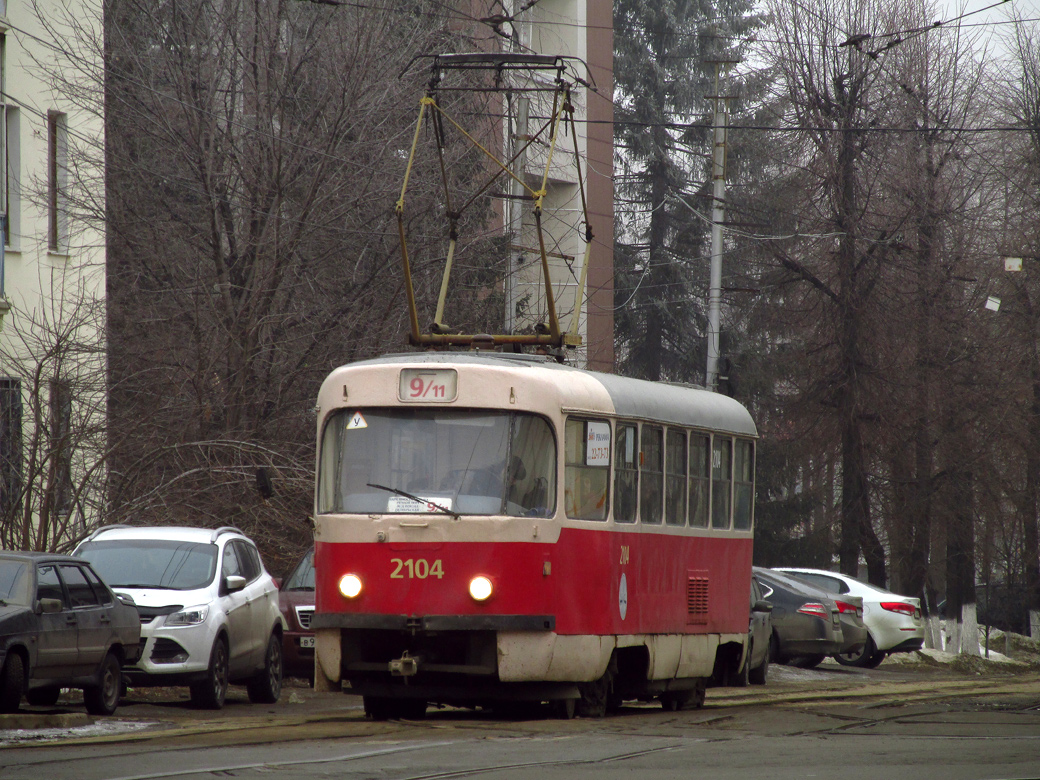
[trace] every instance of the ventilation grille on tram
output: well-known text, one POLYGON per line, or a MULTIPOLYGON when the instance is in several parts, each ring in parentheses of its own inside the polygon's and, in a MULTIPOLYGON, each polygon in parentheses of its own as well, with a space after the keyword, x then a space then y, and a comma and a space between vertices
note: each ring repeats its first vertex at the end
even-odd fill
POLYGON ((688 623, 703 623, 707 621, 709 600, 709 581, 707 577, 696 577, 690 576, 687 583, 687 595, 688 623))

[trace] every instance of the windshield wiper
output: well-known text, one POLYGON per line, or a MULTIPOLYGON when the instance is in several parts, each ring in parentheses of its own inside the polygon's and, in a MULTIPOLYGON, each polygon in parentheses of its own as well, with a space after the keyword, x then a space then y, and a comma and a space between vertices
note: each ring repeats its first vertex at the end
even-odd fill
POLYGON ((388 491, 434 508, 445 514, 451 516, 457 520, 463 516, 459 513, 442 506, 433 501, 405 491, 391 487, 373 483, 366 483, 367 486, 388 491))

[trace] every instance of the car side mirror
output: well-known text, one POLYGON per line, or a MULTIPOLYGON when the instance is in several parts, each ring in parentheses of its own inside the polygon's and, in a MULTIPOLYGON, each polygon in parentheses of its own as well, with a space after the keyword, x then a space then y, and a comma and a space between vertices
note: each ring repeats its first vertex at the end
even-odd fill
POLYGON ((242 590, 246 584, 246 579, 239 575, 230 575, 225 578, 225 582, 228 592, 236 592, 242 590))
POLYGON ((767 601, 763 600, 758 600, 751 609, 756 612, 760 612, 771 613, 773 610, 773 605, 767 601))
POLYGON ((60 599, 48 598, 41 598, 38 602, 38 613, 43 614, 51 614, 61 612, 63 609, 63 604, 60 599))

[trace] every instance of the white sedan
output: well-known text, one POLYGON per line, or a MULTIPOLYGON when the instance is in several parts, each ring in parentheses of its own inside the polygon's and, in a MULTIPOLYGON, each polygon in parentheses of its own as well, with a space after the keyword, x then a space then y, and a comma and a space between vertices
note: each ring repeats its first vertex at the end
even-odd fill
POLYGON ((898 652, 908 652, 920 649, 924 641, 924 630, 919 599, 902 596, 862 582, 850 576, 834 572, 808 568, 777 567, 778 571, 806 580, 830 592, 862 597, 863 601, 863 621, 868 630, 868 639, 861 651, 833 657, 841 664, 869 668, 876 668, 887 655, 898 652))

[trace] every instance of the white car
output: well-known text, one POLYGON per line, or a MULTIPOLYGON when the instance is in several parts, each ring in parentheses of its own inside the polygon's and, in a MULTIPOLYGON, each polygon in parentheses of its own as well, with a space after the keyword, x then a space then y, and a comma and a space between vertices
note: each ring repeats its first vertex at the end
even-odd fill
POLYGON ((132 597, 140 613, 142 652, 139 660, 122 671, 130 684, 144 686, 189 685, 192 704, 200 708, 221 709, 230 683, 246 683, 250 701, 272 703, 280 697, 282 678, 282 636, 286 626, 280 611, 277 585, 265 569, 255 544, 235 527, 207 528, 106 526, 94 532, 76 548, 76 555, 88 560, 114 592, 132 597))
POLYGON ((830 592, 862 597, 863 603, 863 622, 868 630, 868 638, 862 650, 858 652, 834 656, 835 660, 845 665, 873 668, 877 667, 887 655, 898 652, 908 652, 920 649, 924 641, 924 628, 919 599, 903 596, 862 582, 850 576, 834 572, 808 568, 786 567, 774 567, 779 571, 798 577, 830 592))

